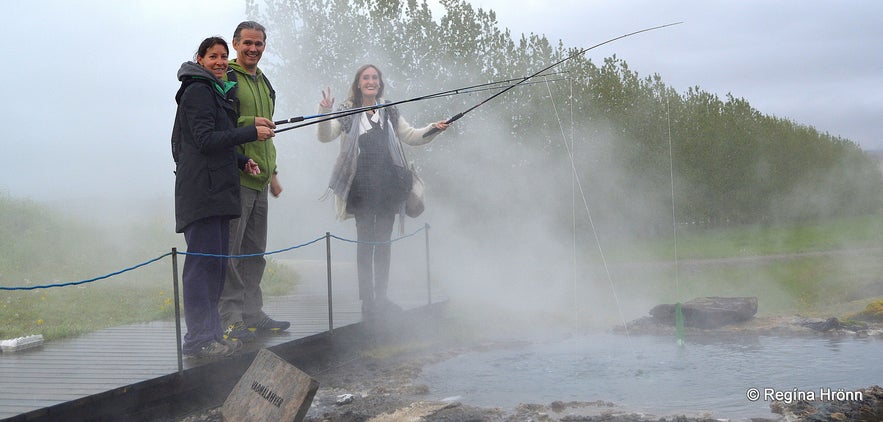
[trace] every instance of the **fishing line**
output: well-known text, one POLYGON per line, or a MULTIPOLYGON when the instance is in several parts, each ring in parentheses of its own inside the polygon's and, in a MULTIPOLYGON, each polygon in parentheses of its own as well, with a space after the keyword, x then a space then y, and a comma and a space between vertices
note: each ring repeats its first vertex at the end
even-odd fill
POLYGON ((633 350, 632 342, 628 328, 622 308, 609 268, 603 248, 601 244, 587 199, 586 195, 578 176, 578 172, 576 168, 574 156, 572 149, 567 143, 566 138, 555 101, 554 96, 551 91, 551 87, 547 84, 548 89, 554 112, 559 124, 559 129, 564 140, 565 148, 570 162, 571 172, 585 208, 595 242, 599 252, 601 261, 615 301, 620 318, 623 323, 624 330, 629 343, 633 350))
MULTIPOLYGON (((435 93, 399 101, 393 103, 377 104, 373 105, 334 111, 312 115, 306 115, 275 121, 273 123, 277 125, 301 122, 302 121, 321 117, 336 116, 341 117, 345 115, 358 113, 364 111, 368 111, 408 102, 427 99, 479 92, 494 89, 502 89, 508 86, 503 84, 519 79, 509 79, 505 80, 497 81, 435 93), (491 85, 500 85, 502 86, 489 86, 491 85)), ((567 73, 563 71, 550 73, 542 76, 567 73)), ((561 78, 556 80, 565 79, 561 78)))
MULTIPOLYGON (((572 221, 571 256, 571 276, 572 308, 574 311, 574 332, 579 332, 580 324, 579 304, 578 299, 579 295, 577 291, 577 255, 576 246, 577 242, 576 235, 576 190, 575 175, 571 171, 571 201, 572 221)), ((575 143, 573 111, 574 98, 573 93, 573 79, 568 77, 570 96, 570 121, 571 125, 570 142, 570 152, 574 149, 575 143)), ((543 81, 546 85, 549 92, 553 107, 555 111, 565 148, 567 148, 567 138, 564 134, 561 121, 557 114, 557 108, 547 78, 543 76, 543 81)))
MULTIPOLYGON (((681 22, 672 23, 643 29, 615 37, 581 50, 554 63, 546 67, 535 73, 525 77, 515 84, 489 97, 468 109, 453 116, 445 121, 447 125, 461 118, 468 113, 518 85, 566 61, 583 54, 588 51, 620 39, 628 37, 645 32, 680 24, 681 22)), ((438 129, 432 128, 422 136, 427 137, 438 131, 438 129)))
MULTIPOLYGON (((576 192, 575 175, 571 172, 571 195, 572 199, 571 203, 572 213, 572 281, 573 301, 574 308, 575 326, 578 331, 579 328, 579 318, 580 316, 578 304, 577 285, 577 251, 576 247, 577 243, 576 228, 576 192)), ((571 144, 571 151, 575 151, 575 132, 574 107, 573 78, 569 78, 570 102, 570 115, 571 131, 570 136, 571 144)))
MULTIPOLYGON (((523 81, 524 78, 514 78, 510 79, 485 83, 421 96, 397 101, 354 108, 347 109, 312 115, 299 116, 273 122, 277 125, 302 122, 306 120, 318 119, 312 121, 285 128, 276 130, 275 134, 294 129, 311 125, 338 118, 356 114, 367 111, 375 110, 406 103, 435 98, 438 98, 462 94, 466 94, 495 89, 501 89, 508 90, 520 84, 502 85, 514 81, 523 81)), ((544 74, 543 76, 561 74, 565 71, 544 74)))
POLYGON ((681 303, 680 304, 681 296, 679 282, 679 274, 677 226, 676 210, 675 191, 673 156, 673 146, 671 129, 670 106, 668 92, 666 91, 666 109, 669 151, 672 212, 673 238, 674 246, 674 276, 676 288, 676 300, 678 301, 675 306, 675 319, 677 342, 678 346, 684 346, 684 321, 681 303))

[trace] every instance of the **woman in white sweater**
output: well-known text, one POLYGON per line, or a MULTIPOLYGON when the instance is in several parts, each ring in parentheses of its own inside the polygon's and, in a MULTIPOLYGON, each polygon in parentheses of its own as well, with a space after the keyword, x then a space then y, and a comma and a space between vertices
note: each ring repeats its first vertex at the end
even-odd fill
MULTIPOLYGON (((357 232, 357 262, 360 297, 362 304, 363 317, 372 317, 375 313, 401 309, 387 298, 390 261, 390 241, 396 213, 404 217, 404 202, 412 184, 412 176, 404 160, 401 144, 422 145, 432 141, 439 132, 423 137, 433 127, 442 132, 449 126, 442 120, 422 128, 414 128, 405 121, 394 107, 383 107, 323 122, 317 125, 318 139, 322 142, 329 142, 339 137, 341 141, 341 148, 332 173, 328 189, 336 196, 338 217, 342 219, 355 217, 357 232)), ((368 64, 358 68, 351 86, 348 99, 340 106, 341 110, 373 106, 385 103, 382 98, 384 87, 381 71, 375 66, 368 64)), ((320 113, 329 113, 335 101, 327 88, 320 103, 320 113)))

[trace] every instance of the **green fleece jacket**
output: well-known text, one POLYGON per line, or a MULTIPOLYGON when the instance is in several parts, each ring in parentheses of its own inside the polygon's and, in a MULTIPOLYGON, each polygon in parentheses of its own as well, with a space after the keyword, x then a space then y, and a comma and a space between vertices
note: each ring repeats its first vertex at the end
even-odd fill
MULTIPOLYGON (((229 61, 229 70, 237 73, 237 80, 236 95, 238 99, 238 127, 254 125, 255 117, 263 117, 273 121, 274 107, 274 100, 271 96, 271 90, 263 76, 262 72, 258 67, 257 74, 253 76, 248 73, 234 60, 229 61)), ((244 144, 237 147, 242 154, 254 160, 260 167, 261 173, 257 175, 250 175, 240 170, 240 181, 241 185, 255 190, 262 191, 268 186, 271 175, 277 171, 275 146, 272 138, 263 142, 255 141, 244 144)))

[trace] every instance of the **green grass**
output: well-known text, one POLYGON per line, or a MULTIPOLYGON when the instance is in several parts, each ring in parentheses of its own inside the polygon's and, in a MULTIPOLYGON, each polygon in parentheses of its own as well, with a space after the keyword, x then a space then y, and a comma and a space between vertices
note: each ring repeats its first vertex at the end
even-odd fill
MULTIPOLYGON (((102 276, 122 270, 169 253, 172 247, 183 242, 182 237, 172 232, 173 222, 160 220, 107 228, 99 228, 67 217, 34 202, 12 199, 0 194, 0 287, 24 287, 75 282, 102 276)), ((73 336, 107 327, 174 318, 171 255, 160 260, 115 276, 79 285, 28 290, 0 290, 0 340, 41 333, 48 340, 73 336)), ((294 289, 298 281, 298 275, 269 259, 262 285, 267 296, 286 294, 294 289)), ((178 256, 180 273, 184 256, 178 256)))
MULTIPOLYGON (((157 268, 130 275, 126 274, 81 285, 31 290, 0 291, 0 339, 12 338, 40 333, 48 340, 70 337, 108 327, 174 318, 174 299, 170 257, 152 264, 157 268)), ((292 291, 298 283, 298 275, 269 259, 262 285, 265 295, 269 297, 286 294, 292 291)))
MULTIPOLYGON (((618 306, 632 307, 645 314, 651 304, 672 303, 702 296, 758 296, 760 315, 794 314, 830 316, 831 311, 843 315, 860 311, 871 301, 883 295, 883 264, 878 250, 883 247, 883 219, 878 215, 784 226, 747 226, 710 230, 685 229, 678 234, 676 250, 673 237, 603 245, 621 305, 607 299, 601 306, 613 307, 608 314, 616 314, 618 306), (813 252, 847 251, 851 253, 813 254, 813 252), (736 259, 732 258, 763 257, 758 259, 736 259)), ((36 203, 13 200, 0 195, 0 286, 27 286, 76 281, 107 274, 162 255, 184 240, 170 230, 172 222, 159 220, 107 232, 52 212, 36 203)), ((77 335, 106 327, 173 318, 170 256, 159 261, 121 275, 83 285, 24 291, 0 291, 0 340, 39 333, 49 340, 77 335)), ((286 295, 297 286, 298 275, 269 258, 262 285, 266 296, 286 295)), ((611 287, 605 280, 584 288, 591 292, 609 292, 611 287)), ((597 253, 587 252, 587 261, 598 263, 597 253)), ((606 280, 604 274, 594 274, 587 279, 606 280)))
POLYGON ((86 285, 24 291, 0 292, 0 323, 2 327, 0 337, 5 338, 33 334, 43 334, 46 339, 61 338, 80 334, 104 327, 122 325, 129 323, 169 318, 174 315, 171 290, 171 282, 165 290, 157 283, 141 283, 110 281, 104 281, 86 285))
POLYGON ((633 297, 638 296, 660 298, 660 303, 682 302, 696 297, 711 296, 758 296, 759 315, 781 315, 786 314, 821 315, 833 307, 850 302, 870 299, 883 293, 883 267, 878 256, 869 254, 853 256, 819 256, 727 264, 679 266, 676 273, 673 265, 661 270, 657 267, 639 267, 617 272, 617 283, 623 297, 633 297))
POLYGON ((629 261, 637 259, 667 260, 678 259, 702 259, 785 254, 865 248, 883 248, 883 215, 866 216, 777 226, 754 225, 717 229, 700 230, 682 226, 676 236, 671 235, 655 239, 636 242, 630 241, 604 246, 609 250, 606 255, 613 261, 629 261))
MULTIPOLYGON (((608 262, 614 269, 613 280, 620 296, 626 298, 652 298, 658 303, 676 303, 703 296, 757 296, 759 305, 758 315, 844 316, 862 309, 871 301, 883 294, 883 261, 880 257, 883 246, 883 218, 879 216, 860 217, 783 226, 747 226, 722 229, 686 231, 677 238, 677 255, 673 239, 660 239, 616 244, 610 247, 608 262)), ((597 263, 598 259, 592 255, 591 261, 597 263)), ((603 279, 605 275, 599 274, 595 279, 603 279)), ((597 289, 610 288, 598 284, 597 289)))

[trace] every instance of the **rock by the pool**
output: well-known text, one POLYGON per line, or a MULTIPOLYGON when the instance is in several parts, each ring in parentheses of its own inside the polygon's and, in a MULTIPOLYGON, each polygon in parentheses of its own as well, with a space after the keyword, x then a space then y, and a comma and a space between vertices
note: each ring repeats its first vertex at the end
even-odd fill
MULTIPOLYGON (((703 297, 693 299, 681 304, 685 327, 691 327, 708 329, 720 327, 749 320, 757 313, 757 297, 703 297)), ((650 310, 651 316, 659 323, 671 325, 675 325, 676 321, 675 316, 676 304, 661 304, 654 307, 650 310)))

